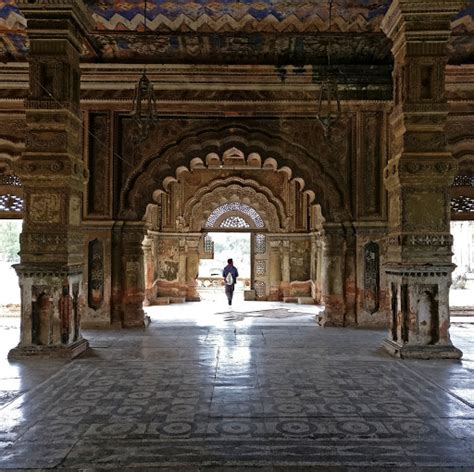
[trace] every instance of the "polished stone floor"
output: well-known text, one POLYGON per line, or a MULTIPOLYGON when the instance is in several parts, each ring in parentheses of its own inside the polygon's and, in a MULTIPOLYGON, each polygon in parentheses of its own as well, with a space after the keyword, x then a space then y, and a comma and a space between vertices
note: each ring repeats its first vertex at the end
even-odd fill
POLYGON ((7 350, 17 342, 18 326, 17 320, 0 319, 0 470, 77 470, 195 471, 208 470, 309 471, 474 470, 474 325, 464 318, 452 326, 453 342, 465 352, 464 361, 401 361, 390 357, 379 349, 384 331, 320 328, 312 320, 317 307, 241 302, 230 311, 220 303, 177 305, 150 309, 151 323, 146 330, 84 332, 92 347, 89 353, 70 363, 40 360, 10 363, 6 359, 7 350))

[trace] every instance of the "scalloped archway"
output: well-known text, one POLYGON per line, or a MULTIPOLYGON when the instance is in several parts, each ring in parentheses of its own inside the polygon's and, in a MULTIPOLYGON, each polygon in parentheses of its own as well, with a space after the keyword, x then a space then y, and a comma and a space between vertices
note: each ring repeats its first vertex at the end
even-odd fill
POLYGON ((152 153, 143 159, 141 163, 128 179, 121 194, 119 215, 125 219, 140 219, 145 213, 146 206, 151 201, 151 196, 156 190, 163 189, 174 179, 178 179, 181 173, 188 171, 194 167, 214 167, 232 165, 234 169, 241 165, 254 168, 268 168, 272 167, 281 172, 286 172, 298 179, 311 199, 321 207, 326 219, 330 221, 342 221, 350 218, 347 191, 341 183, 343 179, 334 168, 324 164, 321 156, 316 156, 300 145, 280 136, 271 135, 261 130, 250 129, 237 123, 217 129, 202 129, 189 134, 163 148, 157 153, 152 153), (234 148, 240 152, 228 152, 234 148))

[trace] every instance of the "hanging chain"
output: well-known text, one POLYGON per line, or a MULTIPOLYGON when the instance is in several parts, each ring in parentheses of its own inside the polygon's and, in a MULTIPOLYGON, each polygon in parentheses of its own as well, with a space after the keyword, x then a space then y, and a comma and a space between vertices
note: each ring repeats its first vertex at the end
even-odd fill
MULTIPOLYGON (((147 68, 144 62, 142 77, 139 80, 135 87, 135 92, 133 102, 132 118, 136 126, 136 132, 135 137, 136 141, 144 141, 149 135, 149 133, 153 125, 157 123, 156 108, 156 99, 153 84, 147 76, 146 73, 147 68)), ((148 27, 147 29, 147 22, 148 0, 144 0, 144 18, 143 22, 145 39, 148 27)))
POLYGON ((338 88, 338 84, 335 78, 335 74, 332 68, 332 35, 331 37, 332 20, 333 0, 328 0, 328 30, 327 55, 327 73, 321 84, 318 105, 317 118, 321 125, 325 136, 327 140, 331 141, 331 128, 338 120, 340 116, 340 105, 338 88), (333 114, 334 103, 336 107, 336 111, 333 114), (325 107, 326 111, 322 112, 325 107))
POLYGON ((328 24, 329 22, 328 30, 329 38, 328 36, 327 57, 327 61, 329 69, 331 68, 332 62, 331 64, 332 50, 332 39, 331 35, 332 21, 332 16, 333 0, 328 0, 329 13, 328 16, 328 24))

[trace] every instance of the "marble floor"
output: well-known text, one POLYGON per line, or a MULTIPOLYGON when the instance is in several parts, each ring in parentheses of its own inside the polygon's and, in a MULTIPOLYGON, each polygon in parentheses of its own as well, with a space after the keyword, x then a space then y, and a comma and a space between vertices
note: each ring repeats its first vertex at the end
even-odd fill
POLYGON ((70 363, 48 360, 33 360, 9 363, 5 356, 18 340, 18 323, 16 319, 0 318, 0 470, 38 470, 91 471, 96 470, 175 471, 390 471, 394 470, 417 471, 474 471, 474 326, 467 317, 452 325, 453 342, 465 352, 463 361, 402 361, 390 357, 378 348, 385 332, 372 330, 321 328, 313 322, 317 307, 271 303, 239 302, 230 312, 225 305, 218 302, 150 308, 151 324, 144 330, 85 331, 93 349, 70 363))

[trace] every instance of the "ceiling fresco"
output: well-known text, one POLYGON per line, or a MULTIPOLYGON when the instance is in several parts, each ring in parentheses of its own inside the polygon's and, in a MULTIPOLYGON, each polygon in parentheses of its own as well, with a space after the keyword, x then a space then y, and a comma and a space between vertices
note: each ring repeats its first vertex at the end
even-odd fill
MULTIPOLYGON (((147 33, 143 32, 143 0, 84 0, 95 21, 95 29, 89 37, 92 48, 85 50, 83 60, 102 62, 158 62, 237 63, 316 64, 325 62, 329 31, 328 0, 148 0, 147 33)), ((334 60, 343 63, 390 63, 390 44, 380 30, 380 23, 392 0, 335 0, 332 25, 329 33, 334 37, 334 60)), ((16 6, 16 0, 0 0, 0 61, 24 60, 28 49, 25 33, 26 22, 16 6)), ((450 46, 451 63, 474 62, 474 0, 453 22, 453 36, 450 46)))

